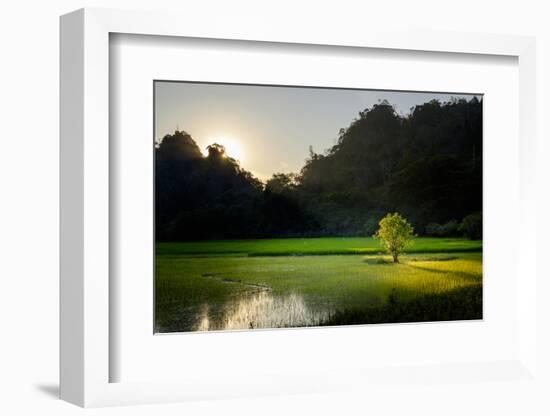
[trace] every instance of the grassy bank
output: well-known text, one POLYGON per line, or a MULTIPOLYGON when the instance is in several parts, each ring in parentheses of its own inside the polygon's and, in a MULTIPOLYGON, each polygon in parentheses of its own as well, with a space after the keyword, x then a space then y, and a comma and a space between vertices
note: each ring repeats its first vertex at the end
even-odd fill
POLYGON ((346 325, 388 323, 425 322, 482 319, 482 285, 480 283, 457 288, 447 292, 437 293, 425 293, 411 299, 401 299, 398 289, 394 290, 388 297, 388 301, 382 305, 339 309, 320 325, 346 325))

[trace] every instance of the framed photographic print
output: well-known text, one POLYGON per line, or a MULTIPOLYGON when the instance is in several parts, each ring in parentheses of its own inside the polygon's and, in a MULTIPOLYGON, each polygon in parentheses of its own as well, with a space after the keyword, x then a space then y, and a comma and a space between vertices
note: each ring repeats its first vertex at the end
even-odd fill
POLYGON ((465 94, 154 81, 155 126, 155 332, 234 330, 361 324, 482 319, 482 94, 465 94))
POLYGON ((61 397, 82 407, 333 391, 384 392, 384 385, 403 391, 415 383, 428 393, 438 384, 460 382, 495 395, 498 383, 537 386, 536 244, 533 188, 535 137, 532 106, 535 91, 533 39, 506 35, 398 33, 380 28, 342 35, 314 29, 306 35, 298 28, 251 27, 238 34, 222 24, 211 30, 192 22, 182 28, 180 15, 88 9, 61 17, 61 397))

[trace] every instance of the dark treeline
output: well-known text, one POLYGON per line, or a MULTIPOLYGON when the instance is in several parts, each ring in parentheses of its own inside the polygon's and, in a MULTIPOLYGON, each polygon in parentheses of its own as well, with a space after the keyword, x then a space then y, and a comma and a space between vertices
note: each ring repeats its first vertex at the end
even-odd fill
POLYGON ((436 100, 417 106, 406 116, 400 116, 388 102, 382 102, 360 113, 347 128, 341 129, 335 145, 321 154, 311 151, 300 173, 276 173, 265 184, 240 167, 237 161, 227 156, 222 146, 213 143, 208 149, 208 154, 205 158, 191 136, 181 130, 164 137, 156 147, 156 240, 174 240, 331 235, 335 236, 372 235, 379 219, 388 212, 400 212, 414 225, 416 234, 453 235, 465 233, 474 238, 481 238, 482 179, 482 101, 474 98, 441 103, 436 100))

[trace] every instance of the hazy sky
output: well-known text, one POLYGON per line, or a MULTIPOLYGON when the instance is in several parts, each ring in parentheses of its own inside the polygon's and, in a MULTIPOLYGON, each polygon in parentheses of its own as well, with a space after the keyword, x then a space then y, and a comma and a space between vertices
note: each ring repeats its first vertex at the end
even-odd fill
POLYGON ((309 146, 319 153, 335 144, 340 128, 347 128, 360 111, 385 99, 401 114, 408 114, 411 107, 435 99, 446 101, 453 97, 471 99, 472 95, 382 91, 281 87, 171 82, 155 82, 155 128, 156 140, 180 128, 190 134, 204 153, 207 146, 215 142, 226 146, 228 155, 240 160, 241 166, 261 179, 266 179, 276 172, 297 172, 303 166, 305 158, 309 155, 309 146))

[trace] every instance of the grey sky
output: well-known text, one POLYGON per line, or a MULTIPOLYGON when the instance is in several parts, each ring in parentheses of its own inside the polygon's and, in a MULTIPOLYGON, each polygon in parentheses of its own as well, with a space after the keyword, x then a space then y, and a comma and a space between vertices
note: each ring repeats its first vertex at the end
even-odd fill
POLYGON ((347 127, 359 112, 386 98, 400 114, 407 114, 411 107, 435 99, 446 101, 453 97, 471 99, 473 95, 383 91, 280 87, 170 82, 155 82, 155 135, 157 140, 179 128, 189 133, 203 150, 214 141, 226 146, 228 155, 241 159, 241 166, 262 179, 266 179, 276 172, 297 172, 303 166, 310 144, 316 152, 321 152, 335 144, 339 129, 347 127))

